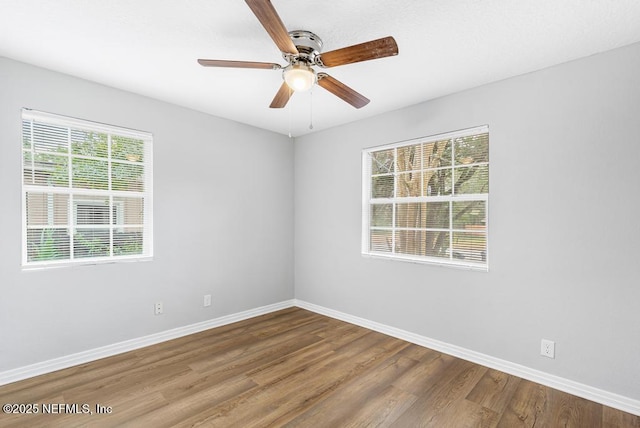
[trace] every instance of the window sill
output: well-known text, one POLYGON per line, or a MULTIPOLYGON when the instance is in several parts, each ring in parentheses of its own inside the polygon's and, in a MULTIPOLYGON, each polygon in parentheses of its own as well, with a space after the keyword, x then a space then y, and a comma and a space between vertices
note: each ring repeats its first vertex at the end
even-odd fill
POLYGON ((463 263, 454 260, 440 259, 429 259, 407 256, 400 256, 396 254, 391 255, 382 253, 372 253, 362 252, 362 256, 366 258, 390 260, 396 262, 405 262, 443 267, 486 272, 490 271, 487 263, 471 263, 469 262, 463 263))
POLYGON ((23 264, 21 269, 24 271, 32 271, 64 268, 68 268, 108 264, 130 263, 141 262, 153 261, 153 256, 145 256, 143 257, 137 256, 135 257, 127 257, 104 259, 84 259, 81 261, 70 262, 67 260, 56 262, 33 262, 27 265, 23 264))

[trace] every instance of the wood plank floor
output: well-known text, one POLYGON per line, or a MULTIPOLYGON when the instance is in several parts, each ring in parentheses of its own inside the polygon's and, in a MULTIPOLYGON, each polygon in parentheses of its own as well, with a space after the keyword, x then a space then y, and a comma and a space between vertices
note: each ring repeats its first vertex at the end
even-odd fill
POLYGON ((506 427, 570 427, 585 428, 640 427, 639 417, 363 328, 297 308, 292 308, 0 387, 0 403, 38 404, 39 414, 0 414, 0 427, 73 427, 77 426, 122 427, 206 426, 211 427, 506 427), (103 406, 104 413, 97 413, 97 405, 103 406))

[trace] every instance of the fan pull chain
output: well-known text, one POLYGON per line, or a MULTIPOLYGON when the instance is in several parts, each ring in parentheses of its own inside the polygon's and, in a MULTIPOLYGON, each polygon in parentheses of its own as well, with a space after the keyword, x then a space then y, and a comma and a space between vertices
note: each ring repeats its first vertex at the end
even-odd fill
MULTIPOLYGON (((291 103, 288 103, 286 107, 288 111, 288 136, 291 140, 292 136, 291 129, 292 124, 292 120, 291 103)), ((290 87, 289 89, 289 97, 290 99, 292 94, 292 90, 290 87)))
POLYGON ((309 94, 310 94, 310 119, 309 129, 313 131, 313 90, 310 90, 309 94))

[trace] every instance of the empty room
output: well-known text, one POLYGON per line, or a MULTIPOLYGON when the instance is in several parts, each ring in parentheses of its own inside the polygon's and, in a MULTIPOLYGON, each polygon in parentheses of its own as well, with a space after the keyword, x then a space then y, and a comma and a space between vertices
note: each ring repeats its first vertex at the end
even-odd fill
POLYGON ((142 426, 289 427, 640 427, 640 111, 640 2, 633 0, 536 1, 410 0, 393 2, 289 0, 156 1, 0 0, 0 224, 4 225, 0 246, 0 421, 2 427, 142 426))

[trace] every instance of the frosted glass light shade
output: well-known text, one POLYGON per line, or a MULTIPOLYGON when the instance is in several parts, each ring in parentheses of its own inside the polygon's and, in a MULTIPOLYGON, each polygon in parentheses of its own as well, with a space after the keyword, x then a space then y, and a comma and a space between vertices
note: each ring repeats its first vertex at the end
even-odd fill
POLYGON ((302 64, 294 64, 296 65, 291 65, 285 68, 283 72, 283 77, 288 86, 294 91, 299 92, 307 91, 316 83, 317 77, 314 70, 309 66, 302 64))

